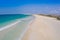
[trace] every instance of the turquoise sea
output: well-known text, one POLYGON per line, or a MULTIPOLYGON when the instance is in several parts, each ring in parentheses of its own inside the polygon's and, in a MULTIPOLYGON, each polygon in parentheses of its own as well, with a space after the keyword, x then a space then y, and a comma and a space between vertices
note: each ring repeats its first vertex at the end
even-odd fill
POLYGON ((25 18, 31 15, 19 14, 2 14, 4 15, 0 15, 0 28, 8 24, 8 23, 12 23, 11 22, 16 20, 17 19, 25 18))
POLYGON ((17 23, 16 25, 12 26, 10 28, 8 28, 1 31, 0 29, 0 40, 18 40, 22 38, 25 32, 27 27, 28 27, 28 25, 32 21, 32 16, 31 15, 26 15, 26 14, 5 14, 5 15, 0 15, 0 28, 3 28, 6 27, 6 25, 8 25, 9 24, 10 25, 11 23, 17 22, 18 19, 22 22, 17 23), (22 20, 22 21, 20 19, 25 19, 25 20, 22 20), (26 19, 25 18, 26 18, 26 19))

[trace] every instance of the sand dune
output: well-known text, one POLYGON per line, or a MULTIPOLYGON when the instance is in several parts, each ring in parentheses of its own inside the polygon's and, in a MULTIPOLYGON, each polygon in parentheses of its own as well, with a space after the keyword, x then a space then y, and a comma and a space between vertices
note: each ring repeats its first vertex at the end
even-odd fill
POLYGON ((23 37, 22 40, 60 40, 60 21, 59 21, 54 18, 47 17, 45 16, 37 15, 33 15, 35 18, 33 22, 29 24, 29 28, 23 37))

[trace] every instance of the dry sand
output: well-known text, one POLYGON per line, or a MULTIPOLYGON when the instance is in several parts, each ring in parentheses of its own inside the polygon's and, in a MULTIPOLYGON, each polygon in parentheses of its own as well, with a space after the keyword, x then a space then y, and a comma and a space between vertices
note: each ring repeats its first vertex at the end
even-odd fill
POLYGON ((36 15, 32 15, 36 18, 34 20, 30 25, 29 23, 29 27, 27 31, 23 37, 22 40, 60 40, 60 21, 59 21, 54 18, 46 17, 47 16, 36 15))

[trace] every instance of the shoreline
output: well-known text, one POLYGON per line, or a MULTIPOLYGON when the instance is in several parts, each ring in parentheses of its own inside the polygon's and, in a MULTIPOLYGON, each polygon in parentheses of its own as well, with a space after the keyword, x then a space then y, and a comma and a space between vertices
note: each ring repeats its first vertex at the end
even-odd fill
POLYGON ((9 27, 10 28, 6 28, 5 30, 0 31, 0 36, 1 34, 0 39, 1 40, 7 40, 12 39, 10 40, 17 39, 17 40, 23 37, 24 33, 27 28, 28 24, 32 21, 33 18, 31 16, 24 19, 22 19, 20 20, 23 21, 18 23, 16 20, 17 24, 14 25, 9 27))
POLYGON ((35 19, 31 20, 27 26, 21 34, 21 35, 18 39, 18 40, 22 40, 23 37, 29 28, 29 26, 34 20, 35 19))
POLYGON ((0 28, 0 31, 2 31, 8 28, 9 28, 14 25, 20 22, 22 22, 22 20, 25 20, 31 17, 27 17, 25 18, 17 19, 13 20, 14 22, 9 23, 11 24, 5 25, 5 26, 0 28), (15 23, 15 21, 16 21, 16 22, 15 23))
POLYGON ((2 31, 13 26, 18 23, 22 21, 18 20, 17 21, 7 25, 1 28, 0 27, 0 31, 2 31))

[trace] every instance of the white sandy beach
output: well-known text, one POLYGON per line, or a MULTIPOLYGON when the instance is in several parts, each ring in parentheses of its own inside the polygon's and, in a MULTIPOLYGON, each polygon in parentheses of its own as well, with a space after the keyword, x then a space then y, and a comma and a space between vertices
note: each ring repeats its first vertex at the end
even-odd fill
MULTIPOLYGON (((18 21, 17 20, 14 24, 13 22, 14 25, 10 25, 10 27, 2 30, 1 32, 0 30, 0 40, 60 40, 60 21, 59 21, 54 18, 49 17, 45 16, 37 15, 33 15, 34 17, 33 19, 32 17, 25 20, 22 20, 22 22, 18 21)), ((9 26, 8 24, 7 27, 9 26)))
POLYGON ((35 17, 34 21, 30 24, 29 23, 29 27, 27 31, 23 37, 22 40, 60 40, 60 21, 59 21, 54 18, 49 17, 45 16, 38 15, 34 15, 32 16, 36 16, 35 17))

